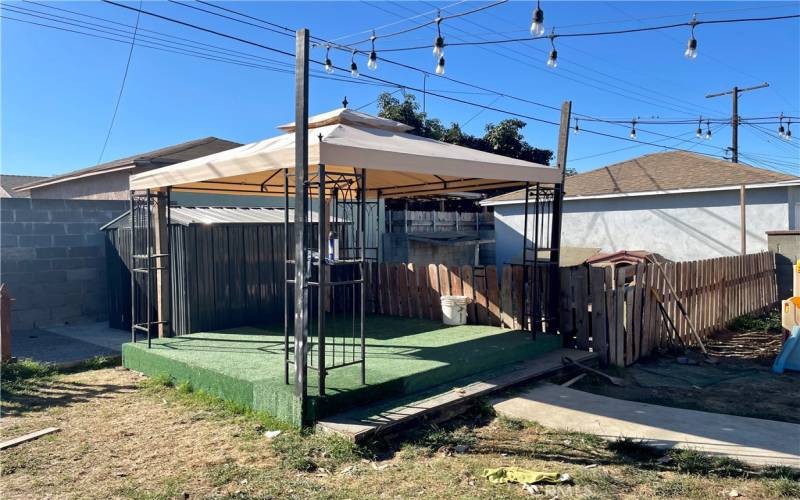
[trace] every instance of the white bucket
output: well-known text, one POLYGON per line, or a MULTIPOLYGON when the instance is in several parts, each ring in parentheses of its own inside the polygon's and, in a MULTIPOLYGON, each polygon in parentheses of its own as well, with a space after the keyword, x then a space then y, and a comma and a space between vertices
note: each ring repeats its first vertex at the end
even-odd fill
POLYGON ((446 295, 441 297, 441 305, 442 309, 443 323, 447 325, 462 325, 466 324, 467 318, 467 297, 463 296, 458 296, 446 295))

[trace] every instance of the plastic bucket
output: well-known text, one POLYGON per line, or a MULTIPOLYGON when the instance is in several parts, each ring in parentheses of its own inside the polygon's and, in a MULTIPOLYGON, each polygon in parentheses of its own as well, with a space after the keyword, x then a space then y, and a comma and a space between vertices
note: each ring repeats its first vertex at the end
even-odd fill
POLYGON ((458 296, 446 295, 441 297, 441 302, 443 323, 447 325, 462 325, 466 324, 467 318, 467 297, 463 296, 458 296))

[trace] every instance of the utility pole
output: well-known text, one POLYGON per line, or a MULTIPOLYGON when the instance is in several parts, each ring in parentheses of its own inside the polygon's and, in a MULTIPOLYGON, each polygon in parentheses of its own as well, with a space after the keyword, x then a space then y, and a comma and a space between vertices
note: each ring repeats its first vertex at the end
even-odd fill
POLYGON ((770 87, 766 82, 756 86, 744 88, 734 87, 729 91, 705 95, 706 98, 712 98, 727 95, 732 95, 732 115, 731 119, 732 133, 732 144, 731 148, 732 154, 732 163, 738 163, 738 155, 739 151, 738 144, 738 128, 739 124, 738 103, 739 95, 744 92, 770 87))
MULTIPOLYGON (((739 163, 738 130, 740 120, 738 112, 738 102, 740 93, 769 87, 769 83, 764 83, 753 87, 741 88, 734 86, 732 90, 724 92, 709 94, 704 97, 711 98, 727 95, 732 95, 732 114, 731 118, 732 136, 732 143, 730 148, 732 155, 731 161, 734 163, 739 163)), ((746 187, 743 183, 740 189, 739 201, 740 209, 740 254, 746 255, 746 187)))

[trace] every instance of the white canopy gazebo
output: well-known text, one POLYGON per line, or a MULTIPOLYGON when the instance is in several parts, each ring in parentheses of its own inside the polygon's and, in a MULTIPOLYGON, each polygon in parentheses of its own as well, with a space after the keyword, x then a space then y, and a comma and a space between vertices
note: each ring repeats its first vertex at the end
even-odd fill
MULTIPOLYGON (((505 187, 521 186, 527 183, 560 183, 562 174, 559 169, 408 134, 411 126, 340 107, 336 110, 309 118, 308 165, 324 164, 327 173, 352 173, 361 169, 368 170, 367 197, 407 197, 458 191, 486 190, 505 187)), ((294 123, 279 126, 284 134, 233 149, 131 176, 129 185, 132 190, 158 190, 170 186, 173 190, 218 193, 284 195, 283 176, 278 173, 285 168, 293 173, 295 162, 295 142, 294 123)), ((289 175, 289 195, 294 193, 294 176, 289 175)))
MULTIPOLYGON (((162 290, 169 286, 169 193, 176 191, 285 197, 285 299, 284 344, 285 380, 289 384, 290 364, 295 364, 295 392, 302 400, 306 394, 306 368, 318 371, 320 394, 325 395, 325 374, 333 368, 361 364, 362 384, 365 379, 364 311, 366 255, 365 227, 367 199, 410 197, 511 187, 535 186, 535 196, 528 190, 535 203, 532 248, 526 235, 523 253, 523 269, 532 268, 533 278, 522 292, 530 325, 551 321, 553 314, 544 319, 535 289, 548 278, 536 277, 545 262, 536 262, 541 249, 549 250, 548 264, 557 266, 559 225, 555 199, 560 199, 552 187, 540 200, 541 185, 560 185, 563 180, 563 170, 412 135, 408 125, 343 108, 308 118, 308 168, 295 170, 296 133, 294 123, 278 127, 284 134, 237 148, 131 176, 132 271, 146 273, 147 321, 133 319, 132 334, 135 342, 136 330, 147 332, 149 342, 152 326, 170 324, 171 307, 162 290), (343 301, 353 320, 352 357, 338 361, 335 346, 345 346, 345 338, 332 335, 333 356, 327 356, 325 325, 329 311, 336 313, 338 306, 336 290, 343 290, 345 296, 353 298, 343 301), (150 291, 153 284, 152 271, 156 271, 158 311, 155 321, 150 317, 150 291), (336 232, 327 228, 335 220, 340 231, 349 231, 343 254, 339 256, 336 232), (320 223, 313 229, 310 197, 316 197, 320 223), (309 317, 315 315, 316 343, 310 334, 309 317), (289 219, 289 196, 295 196, 293 220, 289 219), (289 342, 291 324, 294 328, 293 355, 289 342), (295 177, 299 177, 305 188, 297 191, 295 177), (289 223, 293 223, 293 243, 290 247, 289 223), (294 310, 288 305, 294 292, 294 310), (157 216, 153 218, 151 207, 156 206, 157 216)), ((551 287, 548 296, 557 297, 557 293, 551 287)))

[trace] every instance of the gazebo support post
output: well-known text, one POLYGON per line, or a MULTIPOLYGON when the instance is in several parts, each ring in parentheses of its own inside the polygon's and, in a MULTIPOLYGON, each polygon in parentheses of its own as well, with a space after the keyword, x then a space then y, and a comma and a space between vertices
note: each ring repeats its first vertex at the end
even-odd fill
POLYGON ((171 313, 170 246, 169 211, 170 187, 165 190, 157 192, 154 198, 155 209, 154 226, 153 230, 156 279, 155 281, 156 293, 157 322, 158 337, 162 338, 170 336, 171 330, 171 313))
POLYGON ((555 333, 560 326, 559 321, 559 315, 560 275, 559 271, 562 219, 563 210, 564 184, 566 175, 569 131, 569 126, 571 119, 571 101, 564 101, 561 108, 560 128, 557 155, 557 164, 561 172, 561 183, 555 185, 552 209, 552 219, 550 245, 550 272, 548 314, 549 320, 547 324, 547 333, 555 333))
POLYGON ((360 336, 361 372, 361 384, 365 386, 366 382, 365 364, 366 366, 365 351, 365 315, 366 293, 365 289, 367 281, 366 278, 366 244, 365 240, 366 234, 366 177, 367 173, 366 169, 361 169, 361 181, 359 186, 359 229, 360 233, 359 237, 360 255, 360 277, 362 281, 360 285, 360 336))
MULTIPOLYGON (((319 192, 317 222, 318 244, 318 260, 317 291, 318 295, 317 306, 317 334, 318 356, 319 392, 320 396, 325 396, 326 362, 325 315, 326 309, 326 293, 327 289, 326 274, 326 251, 328 219, 326 203, 326 173, 324 164, 318 164, 318 194, 319 192)), ((333 197, 332 203, 337 202, 333 197)), ((331 307, 336 307, 332 302, 331 307)))
POLYGON ((295 282, 294 338, 295 369, 294 392, 301 423, 307 418, 305 414, 307 387, 307 354, 309 327, 308 280, 309 267, 306 216, 308 205, 308 130, 309 32, 307 28, 296 31, 295 120, 295 187, 294 206, 295 282))

